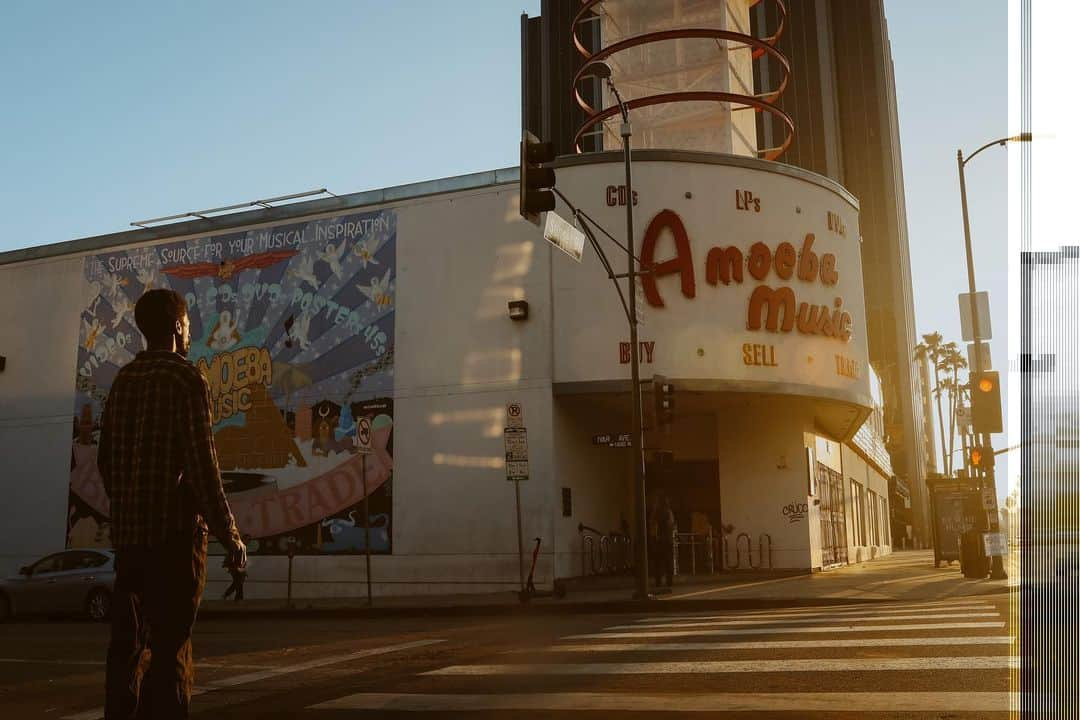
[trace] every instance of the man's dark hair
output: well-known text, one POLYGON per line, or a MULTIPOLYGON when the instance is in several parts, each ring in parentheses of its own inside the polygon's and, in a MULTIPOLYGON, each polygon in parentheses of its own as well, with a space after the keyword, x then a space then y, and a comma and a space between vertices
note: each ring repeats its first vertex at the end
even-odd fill
POLYGON ((187 314, 187 303, 181 295, 173 290, 159 288, 147 291, 138 299, 134 310, 136 324, 148 343, 159 344, 168 344, 175 329, 175 323, 187 314))

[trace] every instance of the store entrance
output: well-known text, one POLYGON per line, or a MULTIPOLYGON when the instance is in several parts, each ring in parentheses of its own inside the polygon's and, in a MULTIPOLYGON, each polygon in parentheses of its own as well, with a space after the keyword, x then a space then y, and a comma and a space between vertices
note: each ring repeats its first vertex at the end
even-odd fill
POLYGON ((846 525, 844 507, 844 492, 842 475, 821 463, 817 463, 817 494, 820 500, 820 517, 822 560, 822 567, 836 566, 846 564, 848 560, 846 536, 846 525))
POLYGON ((718 461, 714 459, 698 459, 679 460, 668 452, 655 452, 646 460, 646 488, 651 527, 652 511, 661 492, 668 498, 675 518, 678 535, 677 572, 681 575, 702 574, 720 570, 720 558, 714 551, 721 529, 721 505, 718 478, 718 461))

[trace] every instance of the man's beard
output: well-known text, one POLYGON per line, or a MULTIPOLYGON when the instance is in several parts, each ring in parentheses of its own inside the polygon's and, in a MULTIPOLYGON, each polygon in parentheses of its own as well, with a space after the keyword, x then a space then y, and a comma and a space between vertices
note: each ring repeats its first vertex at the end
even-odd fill
POLYGON ((190 350, 190 339, 186 343, 182 337, 177 337, 176 344, 176 352, 182 357, 186 358, 190 350))

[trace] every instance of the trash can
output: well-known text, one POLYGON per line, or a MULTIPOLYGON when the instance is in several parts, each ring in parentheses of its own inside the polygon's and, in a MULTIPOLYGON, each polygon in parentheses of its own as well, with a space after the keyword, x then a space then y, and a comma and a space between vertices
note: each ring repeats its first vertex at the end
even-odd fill
POLYGON ((960 544, 961 558, 961 570, 965 578, 974 579, 984 579, 989 573, 989 563, 984 551, 981 532, 973 529, 966 532, 961 536, 960 544))

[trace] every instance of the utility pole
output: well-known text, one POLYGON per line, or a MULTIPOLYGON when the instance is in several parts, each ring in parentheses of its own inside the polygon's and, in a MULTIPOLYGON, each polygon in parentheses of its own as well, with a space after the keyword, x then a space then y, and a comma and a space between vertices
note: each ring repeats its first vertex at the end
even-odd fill
MULTIPOLYGON (((982 373, 981 335, 976 297, 976 287, 966 188, 965 167, 968 162, 984 149, 996 145, 1003 146, 1009 141, 1031 142, 1031 133, 1023 133, 1016 136, 1003 138, 983 145, 965 159, 962 150, 957 150, 957 155, 965 246, 972 329, 975 348, 972 358, 973 362, 972 375, 977 379, 982 373)), ((1006 575, 1001 556, 995 555, 992 560, 992 564, 990 577, 994 579, 1006 579, 1006 575)), ((996 496, 996 486, 993 462, 987 465, 982 483, 989 486, 996 496)), ((1000 524, 998 514, 993 512, 987 516, 988 529, 992 532, 1000 532, 1000 524)), ((989 433, 982 433, 981 446, 985 448, 993 460, 992 442, 989 433)), ((972 396, 976 391, 972 387, 972 396)))

